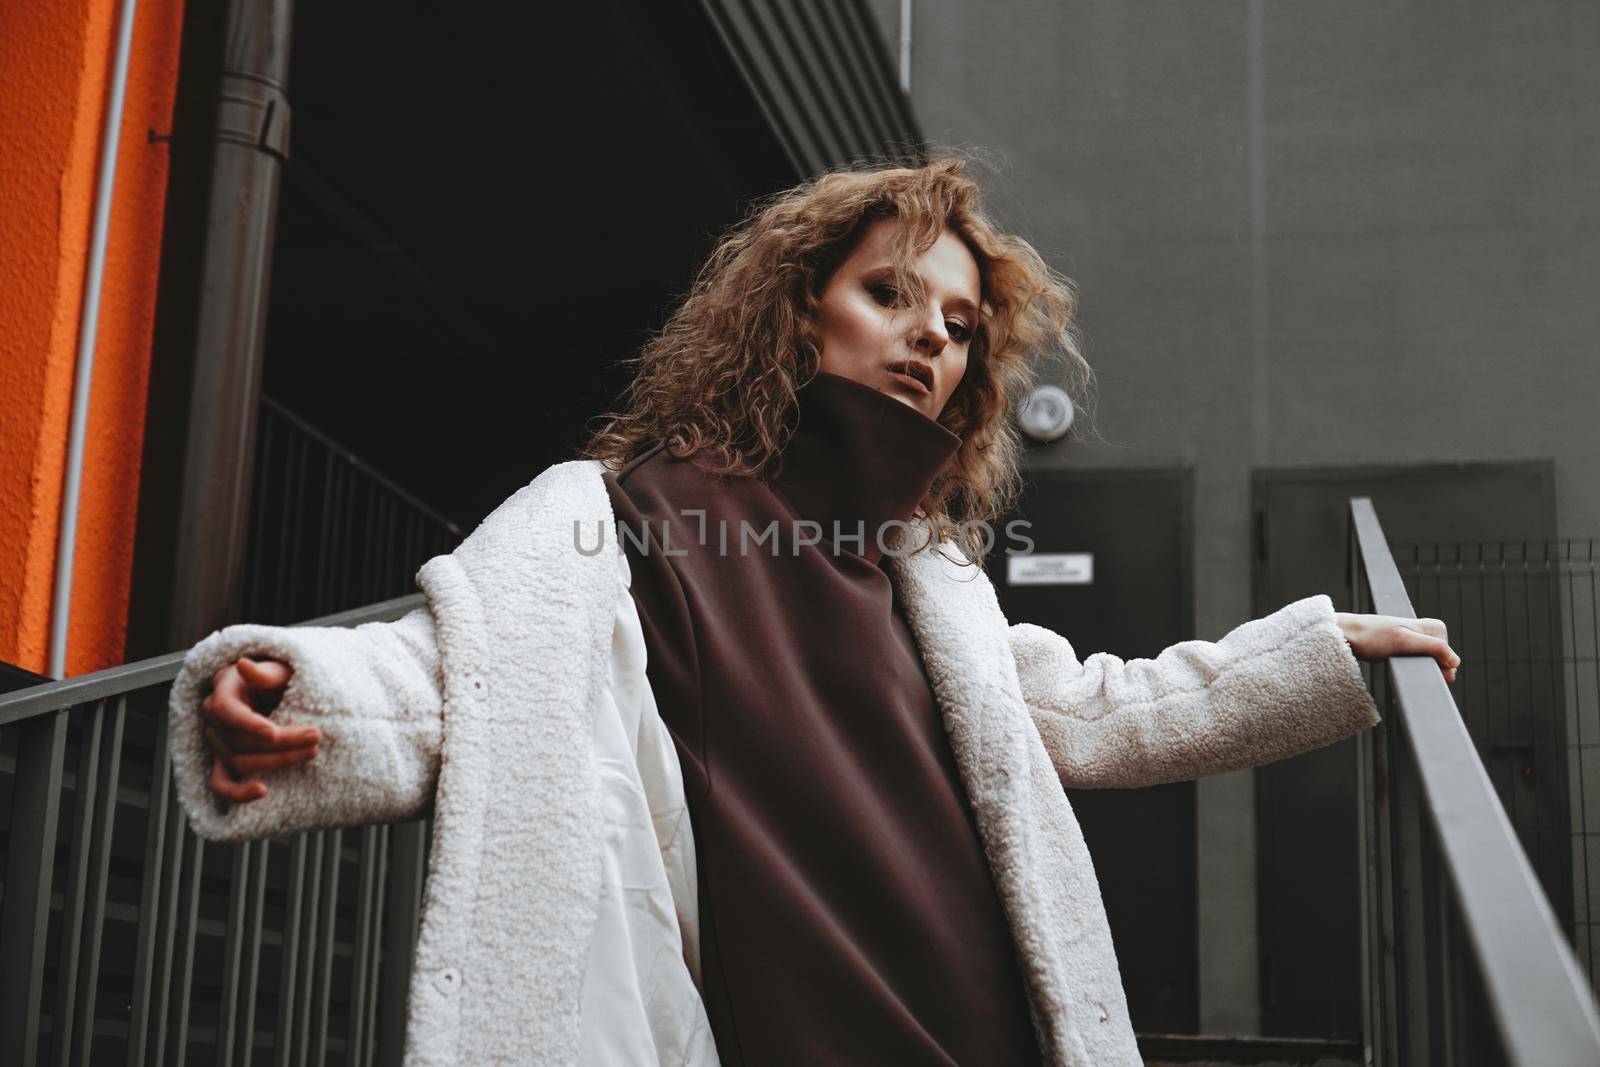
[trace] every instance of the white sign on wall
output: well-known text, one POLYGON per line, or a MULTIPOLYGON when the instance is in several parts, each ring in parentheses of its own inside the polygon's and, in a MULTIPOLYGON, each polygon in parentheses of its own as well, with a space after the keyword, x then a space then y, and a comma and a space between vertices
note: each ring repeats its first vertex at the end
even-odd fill
POLYGON ((1076 585, 1091 584, 1093 580, 1093 553, 1034 553, 1013 555, 1007 557, 1007 585, 1076 585))

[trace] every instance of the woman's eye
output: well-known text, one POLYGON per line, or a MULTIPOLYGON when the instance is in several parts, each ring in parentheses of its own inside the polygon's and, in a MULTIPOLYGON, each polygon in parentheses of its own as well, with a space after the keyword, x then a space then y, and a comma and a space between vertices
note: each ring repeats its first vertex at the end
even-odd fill
POLYGON ((898 302, 898 291, 894 286, 887 283, 877 283, 868 286, 868 290, 877 302, 886 307, 895 306, 898 302))
POLYGON ((946 323, 946 328, 951 338, 963 343, 969 342, 973 336, 973 330, 964 323, 958 320, 954 320, 946 323))

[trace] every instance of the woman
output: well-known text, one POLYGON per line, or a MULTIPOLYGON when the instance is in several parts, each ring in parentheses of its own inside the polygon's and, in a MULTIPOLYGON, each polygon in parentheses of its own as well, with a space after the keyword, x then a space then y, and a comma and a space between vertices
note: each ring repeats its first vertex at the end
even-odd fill
POLYGON ((1330 743, 1378 720, 1353 656, 1434 655, 1449 679, 1459 662, 1437 621, 1336 614, 1326 595, 1301 600, 1212 642, 1182 642, 1152 660, 1078 659, 1064 638, 1033 625, 1007 626, 976 557, 1014 494, 1017 444, 1005 417, 1029 378, 1029 356, 1046 345, 1065 352, 1074 384, 1089 380, 1071 332, 1072 292, 1025 242, 994 230, 959 159, 835 172, 768 200, 721 242, 663 332, 644 348, 622 410, 606 418, 583 461, 555 466, 499 508, 455 553, 430 561, 418 576, 429 606, 394 624, 346 631, 229 627, 194 648, 173 690, 174 766, 197 830, 225 839, 413 816, 432 802, 436 825, 408 1022, 408 1060, 422 1062, 1027 1063, 1118 1064, 1139 1062, 1094 872, 1062 787, 1141 786, 1258 764, 1330 743))

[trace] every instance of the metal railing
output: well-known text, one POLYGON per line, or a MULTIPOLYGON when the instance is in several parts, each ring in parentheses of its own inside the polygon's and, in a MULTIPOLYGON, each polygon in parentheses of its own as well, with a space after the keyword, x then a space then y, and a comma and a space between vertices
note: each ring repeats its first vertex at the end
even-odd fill
POLYGON ((1399 572, 1420 614, 1446 619, 1457 648, 1475 666, 1453 689, 1460 711, 1510 820, 1593 988, 1600 985, 1600 761, 1595 751, 1600 745, 1600 541, 1585 539, 1393 544, 1399 572))
MULTIPOLYGON (((427 824, 416 822, 226 845, 207 844, 190 831, 174 798, 166 740, 166 696, 183 658, 177 653, 0 696, 0 766, 13 786, 0 800, 0 826, 5 827, 5 880, 0 901, 0 1028, 10 1063, 179 1065, 193 1055, 220 1064, 274 1064, 399 1062, 406 989, 419 909, 427 824)), ((424 602, 418 594, 316 621, 319 626, 396 619, 424 602)))
MULTIPOLYGON (((1364 1037, 1370 1062, 1378 1065, 1483 1064, 1551 1065, 1600 1063, 1600 1020, 1589 988, 1442 674, 1430 657, 1398 657, 1370 674, 1385 722, 1357 739, 1360 763, 1364 1037)), ((1350 572, 1358 611, 1417 617, 1369 498, 1351 500, 1350 572)), ((1463 682, 1474 670, 1470 657, 1464 654, 1463 682)))
MULTIPOLYGON (((184 654, 175 653, 0 696, 0 996, 0 1061, 8 1063, 180 1065, 195 1057, 223 1066, 398 1063, 429 828, 423 821, 229 845, 207 844, 190 832, 173 796, 166 740, 166 695, 184 654)), ((265 399, 257 448, 244 615, 255 621, 280 624, 316 615, 321 626, 397 618, 423 601, 420 595, 384 600, 408 588, 420 563, 457 543, 461 531, 308 423, 265 399)))
POLYGON ((410 589, 418 566, 432 556, 450 550, 462 538, 461 528, 374 469, 358 456, 274 400, 263 397, 253 485, 251 543, 244 590, 243 617, 265 624, 281 624, 369 604, 410 589))

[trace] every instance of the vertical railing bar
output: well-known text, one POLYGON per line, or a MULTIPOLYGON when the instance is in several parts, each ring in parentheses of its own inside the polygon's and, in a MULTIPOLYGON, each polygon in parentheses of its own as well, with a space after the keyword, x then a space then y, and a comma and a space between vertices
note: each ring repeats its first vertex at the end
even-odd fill
MULTIPOLYGON (((99 808, 93 834, 90 898, 92 906, 88 919, 87 944, 84 950, 83 974, 80 980, 77 1016, 81 1021, 81 1037, 77 1059, 80 1067, 88 1067, 91 1061, 111 852, 114 832, 128 694, 119 695, 110 712, 111 722, 102 732, 105 749, 100 759, 102 779, 98 786, 99 808)), ((101 710, 102 719, 109 712, 101 710)))
POLYGON ((288 880, 286 887, 288 896, 285 912, 281 961, 278 1025, 276 1039, 276 1056, 278 1067, 294 1067, 291 1055, 296 980, 298 973, 301 925, 301 913, 306 857, 306 834, 301 833, 293 839, 288 880))
MULTIPOLYGON (((1589 816, 1584 798, 1584 695, 1579 677, 1578 620, 1578 566, 1575 561, 1562 570, 1566 578, 1566 637, 1570 644, 1573 669, 1573 693, 1568 774, 1576 773, 1578 781, 1578 826, 1567 848, 1574 852, 1573 861, 1573 950, 1581 950, 1592 985, 1595 977, 1594 958, 1590 957, 1587 937, 1579 941, 1589 918, 1589 816)), ((1562 666, 1562 689, 1566 689, 1566 666, 1562 666)), ((1568 806, 1571 802, 1571 779, 1568 779, 1568 806)))
POLYGON ((1362 1038, 1367 1062, 1372 1063, 1373 1051, 1377 1044, 1378 1022, 1373 913, 1375 909, 1375 887, 1374 836, 1370 825, 1374 802, 1371 768, 1373 757, 1371 732, 1363 731, 1356 736, 1355 747, 1357 792, 1360 808, 1357 823, 1357 858, 1360 883, 1359 916, 1361 936, 1359 945, 1362 1016, 1362 1038))
POLYGON ((362 553, 361 576, 361 602, 369 602, 373 597, 373 591, 376 585, 375 553, 371 550, 375 539, 375 527, 381 498, 375 483, 367 482, 365 487, 361 544, 367 549, 362 553))
MULTIPOLYGON (((302 447, 298 456, 293 475, 291 505, 285 512, 294 516, 292 530, 299 531, 305 527, 304 521, 307 475, 307 471, 310 460, 310 449, 302 447)), ((301 558, 301 543, 298 537, 292 536, 284 540, 288 555, 286 584, 292 598, 298 595, 300 588, 301 558)))
POLYGON ((102 714, 104 700, 75 709, 78 725, 78 756, 74 778, 72 815, 69 825, 69 860, 61 917, 61 931, 58 943, 56 1001, 52 1019, 52 1060, 60 1067, 70 1063, 76 1005, 82 934, 87 891, 89 858, 101 746, 100 739, 104 724, 102 714))
POLYGON ((318 1067, 322 1067, 326 1062, 334 952, 337 935, 337 910, 342 859, 342 830, 335 829, 329 832, 329 845, 323 879, 320 932, 317 939, 322 948, 315 980, 316 991, 313 1026, 315 1037, 310 1062, 318 1067))
POLYGON ((335 483, 335 467, 333 454, 330 450, 324 453, 323 499, 322 520, 317 530, 316 587, 320 590, 328 588, 329 546, 336 498, 335 483))
POLYGON ((344 564, 339 567, 341 599, 337 602, 339 607, 359 602, 355 591, 359 591, 358 576, 349 558, 355 544, 355 512, 357 507, 359 487, 347 468, 344 472, 347 489, 346 505, 341 520, 338 554, 344 564))
POLYGON ((1408 1026, 1403 1064, 1429 1057, 1429 1037, 1434 1016, 1435 991, 1428 984, 1427 893, 1430 880, 1426 867, 1428 827, 1419 771, 1414 759, 1414 745, 1409 724, 1403 727, 1405 749, 1399 758, 1403 763, 1398 785, 1390 781, 1398 800, 1396 808, 1403 820, 1400 840, 1396 851, 1401 889, 1399 896, 1403 920, 1398 931, 1402 939, 1405 989, 1403 1016, 1408 1026))
POLYGON ((175 1067, 184 1067, 190 1042, 189 1023, 192 995, 195 944, 198 926, 198 912, 205 846, 205 841, 190 831, 183 835, 191 839, 192 861, 184 887, 185 904, 180 912, 181 924, 179 935, 181 942, 176 988, 177 1001, 174 1034, 177 1046, 169 1062, 175 1067))
POLYGON ((404 506, 403 502, 391 496, 386 503, 383 531, 384 555, 378 597, 382 596, 394 588, 400 564, 401 540, 403 533, 401 526, 404 506))
POLYGON ((1532 589, 1533 579, 1528 550, 1525 542, 1522 579, 1523 634, 1526 642, 1528 738, 1532 774, 1534 778, 1532 803, 1533 813, 1532 849, 1528 851, 1536 872, 1546 872, 1549 866, 1543 853, 1544 839, 1543 804, 1540 797, 1543 784, 1537 778, 1546 768, 1542 767, 1539 757, 1540 744, 1538 734, 1540 715, 1534 675, 1536 669, 1535 654, 1535 636, 1533 632, 1532 589))
POLYGON ((344 553, 344 530, 350 510, 350 497, 349 478, 343 464, 335 463, 333 468, 334 488, 333 498, 334 506, 333 517, 328 524, 328 580, 323 587, 331 597, 327 604, 341 606, 351 602, 344 591, 350 580, 350 573, 344 553))
POLYGON ((367 1019, 364 1025, 366 1039, 362 1060, 363 1067, 371 1067, 378 1042, 376 1021, 379 997, 379 982, 382 969, 382 939, 379 933, 382 929, 384 900, 388 877, 387 868, 391 827, 385 824, 378 829, 378 881, 374 888, 375 906, 372 918, 374 933, 369 945, 372 961, 367 971, 368 988, 366 994, 367 1019))
POLYGON ((377 828, 370 826, 363 828, 359 864, 356 932, 351 961, 351 976, 350 1005, 347 1023, 347 1064, 357 1064, 358 1052, 364 1037, 366 974, 368 948, 372 939, 371 925, 377 828))
POLYGON ((374 518, 370 542, 374 547, 372 584, 369 590, 368 602, 378 599, 387 587, 387 568, 388 560, 387 529, 392 498, 374 486, 374 518))
POLYGON ((266 893, 268 882, 271 840, 263 840, 257 843, 254 870, 251 876, 252 893, 246 926, 248 931, 247 956, 243 993, 244 997, 240 1055, 240 1067, 250 1067, 254 1053, 256 1010, 266 893))
POLYGON ((408 584, 414 577, 415 572, 425 560, 421 557, 422 547, 420 534, 421 520, 415 510, 408 510, 405 525, 404 557, 402 563, 407 573, 403 575, 408 584))
POLYGON ((1394 735, 1398 727, 1392 716, 1392 701, 1388 700, 1387 679, 1379 672, 1385 698, 1386 720, 1375 734, 1376 754, 1379 761, 1375 772, 1382 797, 1375 815, 1379 858, 1381 943, 1384 952, 1380 962, 1384 993, 1383 1046, 1385 1067, 1400 1067, 1400 964, 1398 953, 1397 893, 1393 841, 1394 814, 1390 786, 1395 749, 1401 740, 1394 735))
MULTIPOLYGON (((1566 874, 1559 894, 1549 894, 1567 902, 1565 923, 1570 930, 1576 911, 1572 882, 1573 859, 1570 832, 1572 828, 1570 772, 1563 738, 1567 736, 1566 721, 1566 635, 1563 619, 1564 614, 1562 576, 1567 572, 1559 556, 1560 544, 1546 542, 1542 581, 1546 602, 1545 622, 1548 628, 1550 659, 1546 666, 1549 693, 1550 749, 1546 756, 1546 765, 1560 787, 1552 817, 1557 819, 1556 827, 1547 831, 1550 836, 1540 846, 1553 860, 1552 877, 1566 874)), ((1555 791, 1546 788, 1545 796, 1551 797, 1555 791)))
POLYGON ((250 601, 247 609, 254 613, 261 611, 264 600, 265 580, 263 572, 263 564, 266 557, 266 533, 268 518, 268 494, 267 489, 275 439, 278 416, 270 406, 262 405, 258 451, 259 470, 253 489, 255 511, 250 549, 251 560, 249 585, 250 601))
POLYGON ((309 852, 306 869, 308 882, 304 896, 304 912, 302 926, 301 972, 297 980, 294 1043, 295 1065, 305 1065, 309 1047, 313 983, 319 950, 327 953, 330 947, 319 945, 317 938, 319 910, 321 902, 321 883, 326 833, 321 832, 310 835, 309 852))
POLYGON ((376 488, 370 481, 353 479, 355 507, 352 513, 351 539, 349 549, 354 569, 352 603, 362 603, 368 601, 371 584, 370 578, 372 561, 371 544, 371 532, 376 488))
POLYGON ((161 909, 158 918, 162 935, 158 940, 161 950, 160 977, 152 990, 158 1007, 154 1047, 156 1065, 164 1067, 167 1062, 167 1041, 171 1008, 173 964, 176 951, 176 934, 179 923, 178 916, 186 851, 187 825, 178 804, 168 802, 168 824, 165 833, 166 856, 163 861, 164 868, 161 909))
POLYGON ((43 981, 68 714, 63 711, 30 718, 21 725, 13 790, 11 835, 6 858, 5 894, 0 899, 0 1031, 9 1047, 18 1051, 22 1067, 34 1067, 37 1061, 43 981))
POLYGON ((327 575, 321 587, 324 591, 325 604, 338 604, 344 602, 339 597, 339 585, 344 579, 343 569, 340 565, 338 530, 343 518, 345 495, 343 470, 336 462, 330 466, 330 480, 332 485, 329 515, 323 530, 327 560, 327 575))
MULTIPOLYGON (((272 621, 280 624, 290 621, 291 606, 283 548, 292 528, 288 507, 280 505, 277 512, 278 532, 272 543, 272 549, 276 565, 273 569, 275 579, 272 585, 272 621)), ((280 500, 287 501, 292 491, 294 472, 294 458, 305 447, 300 435, 287 434, 285 443, 281 481, 283 488, 280 500)))
MULTIPOLYGON (((1600 587, 1597 587, 1596 568, 1591 567, 1589 574, 1591 609, 1591 637, 1595 643, 1594 671, 1597 701, 1597 719, 1600 719, 1600 587)), ((1595 926, 1591 925, 1587 932, 1591 983, 1600 969, 1600 962, 1596 962, 1595 926)), ((1580 746, 1578 752, 1580 783, 1584 781, 1584 749, 1582 745, 1582 725, 1580 720, 1580 746)), ((1588 828, 1585 818, 1584 831, 1584 848, 1586 857, 1588 845, 1588 828)), ((1588 874, 1587 861, 1585 867, 1586 881, 1588 874)), ((1593 924, 1592 910, 1588 915, 1593 924)), ((1583 810, 1587 815, 1586 799, 1583 810)), ((1593 546, 1591 542, 1591 556, 1593 556, 1593 546)), ((1584 899, 1589 899, 1587 892, 1584 899)))
POLYGON ((151 1001, 151 982, 157 931, 159 924, 169 796, 171 788, 166 740, 168 719, 163 705, 156 709, 146 832, 142 887, 129 1012, 129 1037, 127 1067, 144 1067, 151 1001))
MULTIPOLYGON (((1485 696, 1489 726, 1488 741, 1489 750, 1492 754, 1500 742, 1510 740, 1495 725, 1495 711, 1486 677, 1485 696)), ((1504 545, 1497 545, 1496 573, 1502 601, 1501 618, 1505 618, 1506 585, 1504 545)), ((1509 666, 1505 661, 1508 650, 1504 645, 1503 628, 1495 657, 1502 680, 1501 692, 1509 692, 1509 666)), ((1481 604, 1481 610, 1485 627, 1485 640, 1486 660, 1489 646, 1488 615, 1488 602, 1490 595, 1489 581, 1486 575, 1481 604)), ((1497 773, 1503 770, 1505 759, 1500 757, 1487 764, 1490 779, 1494 781, 1497 773)), ((1515 807, 1514 802, 1507 805, 1507 814, 1515 827, 1515 807)), ((1504 706, 1500 709, 1503 726, 1509 719, 1509 708, 1504 706)), ((1513 776, 1510 786, 1515 784, 1513 776)))
POLYGON ((375 486, 371 486, 371 497, 366 536, 368 581, 362 602, 371 602, 377 598, 384 582, 384 535, 388 497, 375 486))
POLYGON ((409 588, 411 579, 421 561, 416 558, 413 543, 413 534, 414 510, 403 503, 397 507, 394 537, 395 541, 393 564, 392 589, 409 588))
POLYGON ((389 830, 391 840, 385 901, 383 960, 379 989, 380 1031, 377 1036, 379 1062, 386 1067, 400 1067, 404 1050, 405 1008, 418 932, 422 886, 425 872, 427 823, 416 821, 392 825, 389 830))
POLYGON ((1456 1046, 1457 1025, 1455 1010, 1460 983, 1456 979, 1456 936, 1459 907, 1447 875, 1441 874, 1440 842, 1433 836, 1430 849, 1436 879, 1438 883, 1438 914, 1433 918, 1439 938, 1439 1002, 1442 1057, 1445 1063, 1457 1063, 1456 1046))
POLYGON ((248 899, 252 889, 249 878, 255 842, 245 841, 234 846, 231 865, 229 901, 225 932, 223 969, 219 1005, 219 1015, 215 1052, 218 1067, 230 1067, 233 1063, 239 1007, 239 991, 248 899))

